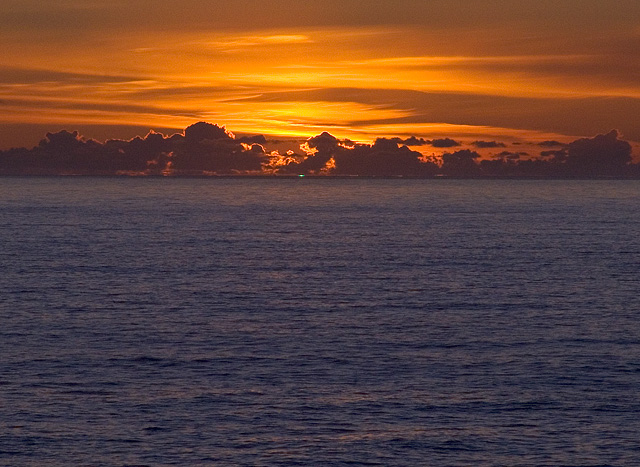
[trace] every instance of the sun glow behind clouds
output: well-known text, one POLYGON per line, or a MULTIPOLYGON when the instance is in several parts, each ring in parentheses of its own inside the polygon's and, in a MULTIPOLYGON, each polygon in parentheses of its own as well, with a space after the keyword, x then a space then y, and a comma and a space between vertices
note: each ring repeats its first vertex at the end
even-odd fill
MULTIPOLYGON (((521 98, 611 98, 640 99, 640 86, 632 78, 639 65, 607 50, 556 41, 552 46, 536 35, 536 47, 507 27, 488 30, 433 30, 398 25, 357 27, 319 26, 261 30, 238 27, 226 30, 196 29, 150 34, 149 30, 101 31, 82 41, 32 41, 21 39, 11 47, 12 37, 0 34, 8 45, 0 54, 0 96, 0 121, 29 123, 66 122, 121 124, 182 128, 198 119, 224 123, 238 131, 287 135, 308 135, 317 129, 339 129, 348 134, 386 136, 387 129, 406 135, 410 128, 426 130, 441 120, 423 108, 382 99, 376 103, 354 99, 359 90, 396 90, 521 98), (269 100, 270 93, 304 89, 333 89, 339 96, 330 100, 269 100), (42 79, 19 80, 11 77, 10 69, 32 70, 34 74, 41 73, 42 79)), ((485 126, 462 118, 444 123, 474 126, 481 135, 484 127, 526 130, 530 123, 503 106, 486 105, 482 110, 488 121, 485 126)), ((551 133, 574 131, 557 125, 544 128, 544 111, 533 117, 522 107, 521 113, 537 120, 535 130, 551 133)), ((632 37, 621 35, 617 40, 637 40, 637 33, 632 37)), ((624 118, 634 114, 633 108, 624 111, 624 118)), ((593 117, 581 114, 586 121, 593 117)))

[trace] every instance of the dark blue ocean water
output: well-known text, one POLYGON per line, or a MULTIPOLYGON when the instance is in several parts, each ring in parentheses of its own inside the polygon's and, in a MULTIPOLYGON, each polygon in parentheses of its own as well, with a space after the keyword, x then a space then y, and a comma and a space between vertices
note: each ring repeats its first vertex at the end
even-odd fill
POLYGON ((102 465, 300 465, 553 466, 640 465, 640 184, 635 181, 551 181, 272 179, 0 178, 0 464, 15 466, 102 465))

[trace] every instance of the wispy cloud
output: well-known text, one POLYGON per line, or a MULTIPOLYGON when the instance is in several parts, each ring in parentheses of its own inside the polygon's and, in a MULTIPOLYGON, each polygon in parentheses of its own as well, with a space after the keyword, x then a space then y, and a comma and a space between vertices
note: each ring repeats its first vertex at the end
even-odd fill
POLYGON ((462 2, 399 0, 392 3, 385 1, 326 0, 315 2, 284 0, 210 2, 206 0, 115 0, 108 2, 69 0, 45 2, 34 0, 6 0, 0 10, 2 48, 0 52, 0 121, 35 125, 52 121, 83 122, 183 127, 190 117, 224 121, 243 131, 298 135, 325 126, 339 129, 347 136, 380 137, 387 127, 408 137, 413 125, 425 129, 440 123, 473 128, 480 141, 485 128, 576 136, 593 134, 606 128, 619 128, 630 138, 639 141, 640 46, 637 22, 640 4, 633 0, 622 0, 615 5, 597 0, 569 0, 561 2, 497 1, 466 0, 462 2))
POLYGON ((419 67, 456 66, 506 64, 510 65, 521 64, 536 65, 540 64, 576 62, 580 62, 593 59, 596 56, 576 54, 578 55, 521 55, 499 56, 420 56, 380 58, 348 62, 341 62, 341 66, 362 66, 385 67, 406 67, 410 68, 419 67))
POLYGON ((275 34, 271 35, 237 36, 227 37, 221 40, 210 41, 202 42, 201 45, 212 48, 228 52, 235 52, 244 48, 266 46, 279 46, 297 44, 303 44, 312 42, 309 36, 300 34, 275 34))

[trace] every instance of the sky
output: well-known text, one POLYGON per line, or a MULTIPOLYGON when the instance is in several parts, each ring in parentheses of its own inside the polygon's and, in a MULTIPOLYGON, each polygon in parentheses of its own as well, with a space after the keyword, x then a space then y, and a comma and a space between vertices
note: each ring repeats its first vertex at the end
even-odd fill
POLYGON ((318 0, 309 3, 296 0, 108 0, 4 0, 0 15, 0 149, 35 146, 46 132, 67 129, 98 140, 144 135, 151 129, 170 134, 201 120, 223 125, 237 134, 263 134, 272 139, 305 138, 326 131, 337 137, 365 142, 381 137, 453 138, 466 144, 479 139, 529 145, 548 140, 567 142, 617 129, 640 156, 640 3, 636 0, 318 0))

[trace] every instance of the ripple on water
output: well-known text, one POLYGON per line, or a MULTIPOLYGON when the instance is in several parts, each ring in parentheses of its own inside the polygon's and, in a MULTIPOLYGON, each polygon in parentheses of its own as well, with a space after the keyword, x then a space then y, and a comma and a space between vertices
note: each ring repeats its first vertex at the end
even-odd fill
POLYGON ((632 465, 637 462, 639 422, 640 340, 637 268, 640 255, 639 187, 628 181, 269 180, 5 178, 0 188, 1 289, 0 314, 0 464, 21 465, 632 465))

